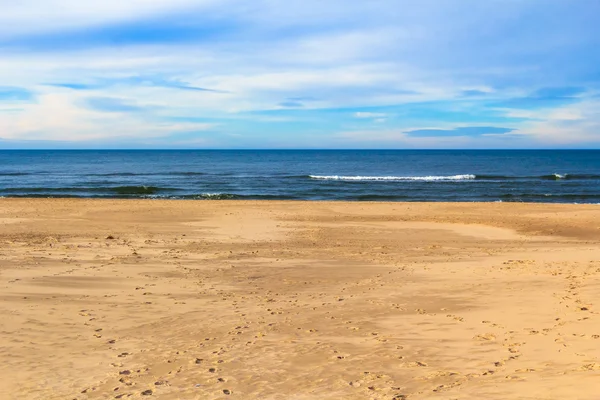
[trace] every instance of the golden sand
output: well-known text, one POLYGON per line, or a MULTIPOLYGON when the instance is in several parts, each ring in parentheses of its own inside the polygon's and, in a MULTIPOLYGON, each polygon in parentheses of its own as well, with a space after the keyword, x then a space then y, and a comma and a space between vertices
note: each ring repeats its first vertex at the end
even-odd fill
POLYGON ((0 199, 0 399, 397 399, 598 399, 600 395, 600 251, 600 205, 284 202, 0 199))

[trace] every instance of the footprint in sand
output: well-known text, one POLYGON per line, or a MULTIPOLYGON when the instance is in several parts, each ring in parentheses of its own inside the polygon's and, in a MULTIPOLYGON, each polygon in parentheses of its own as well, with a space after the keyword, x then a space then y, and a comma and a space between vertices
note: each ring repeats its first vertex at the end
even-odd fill
POLYGON ((583 365, 580 369, 580 370, 587 371, 595 371, 600 370, 600 364, 595 363, 591 363, 589 364, 583 365))
POLYGON ((486 333, 482 334, 479 334, 473 337, 474 340, 485 341, 492 341, 496 340, 496 336, 494 334, 490 333, 486 333))
POLYGON ((537 370, 531 368, 527 368, 525 369, 518 369, 514 371, 517 373, 534 372, 537 370))
POLYGON ((406 365, 409 367, 427 367, 428 365, 428 364, 423 362, 417 361, 415 362, 410 362, 406 365))

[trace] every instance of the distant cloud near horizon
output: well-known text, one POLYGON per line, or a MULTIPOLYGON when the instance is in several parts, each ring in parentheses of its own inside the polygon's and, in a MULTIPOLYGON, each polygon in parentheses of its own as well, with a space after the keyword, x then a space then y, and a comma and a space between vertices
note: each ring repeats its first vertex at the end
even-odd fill
POLYGON ((471 0, 375 0, 371 2, 236 0, 108 0, 98 3, 83 3, 70 0, 35 0, 4 4, 0 19, 0 148, 84 147, 277 148, 346 148, 369 147, 410 148, 513 148, 600 147, 600 27, 597 22, 600 3, 591 1, 471 0))
POLYGON ((433 137, 444 136, 477 136, 493 134, 505 134, 514 131, 514 129, 497 127, 458 127, 460 128, 448 129, 421 129, 404 132, 410 136, 433 137))

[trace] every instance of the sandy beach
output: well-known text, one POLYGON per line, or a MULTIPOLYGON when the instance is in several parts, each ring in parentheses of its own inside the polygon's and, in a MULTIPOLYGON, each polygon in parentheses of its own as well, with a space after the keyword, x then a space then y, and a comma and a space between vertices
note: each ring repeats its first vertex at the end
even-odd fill
POLYGON ((371 399, 597 399, 600 392, 600 245, 600 206, 499 203, 387 203, 37 199, 0 199, 0 399, 11 399, 371 399))

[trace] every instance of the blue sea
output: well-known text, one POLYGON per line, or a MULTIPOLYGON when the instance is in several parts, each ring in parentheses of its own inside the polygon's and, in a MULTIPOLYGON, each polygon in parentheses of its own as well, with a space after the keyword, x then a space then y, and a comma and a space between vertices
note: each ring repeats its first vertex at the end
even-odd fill
POLYGON ((600 150, 550 150, 536 151, 524 150, 510 151, 502 150, 438 151, 418 150, 232 150, 148 151, 144 150, 24 151, 0 150, 0 197, 158 198, 202 200, 219 199, 276 199, 374 201, 423 201, 600 203, 600 150))

